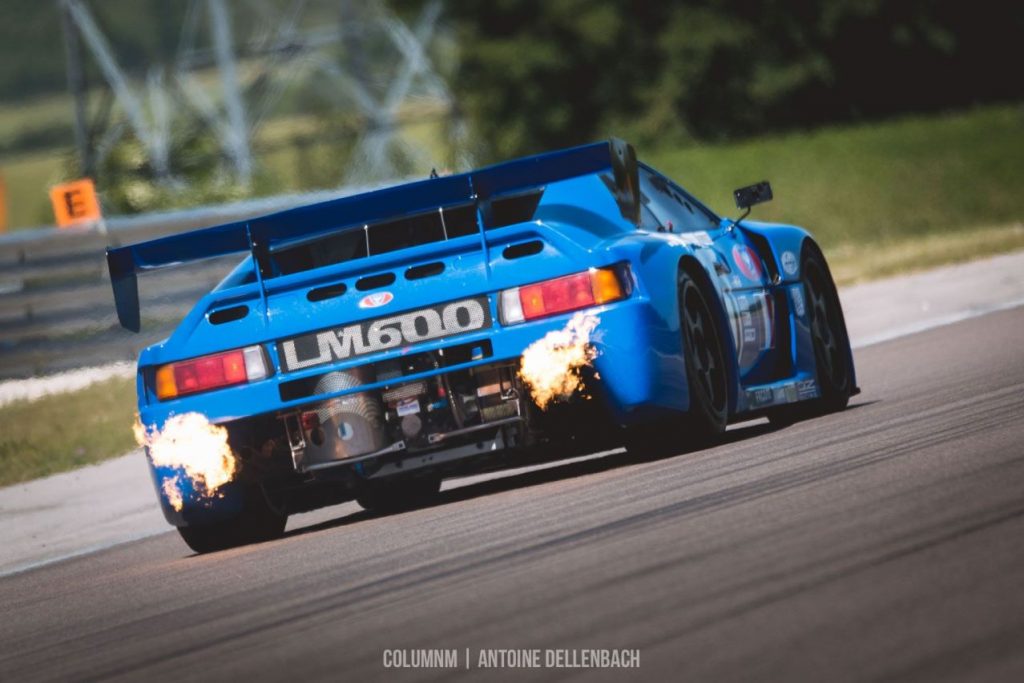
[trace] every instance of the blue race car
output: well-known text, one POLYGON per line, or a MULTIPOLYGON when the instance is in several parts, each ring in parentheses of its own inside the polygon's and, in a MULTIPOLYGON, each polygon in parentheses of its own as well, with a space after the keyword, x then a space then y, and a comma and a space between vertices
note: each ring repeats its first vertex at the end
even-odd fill
POLYGON ((246 253, 241 263, 191 310, 168 340, 143 350, 138 365, 139 414, 154 480, 165 516, 194 551, 203 552, 282 535, 288 514, 354 499, 369 510, 395 510, 422 504, 438 493, 443 477, 538 457, 560 457, 623 446, 631 453, 675 453, 712 443, 730 422, 765 416, 780 423, 843 408, 857 390, 852 355, 836 290, 821 250, 805 229, 743 220, 753 205, 772 198, 767 182, 735 191, 741 219, 720 218, 677 184, 637 160, 632 146, 615 139, 293 209, 107 251, 118 317, 128 329, 140 329, 137 272, 232 253, 246 253))

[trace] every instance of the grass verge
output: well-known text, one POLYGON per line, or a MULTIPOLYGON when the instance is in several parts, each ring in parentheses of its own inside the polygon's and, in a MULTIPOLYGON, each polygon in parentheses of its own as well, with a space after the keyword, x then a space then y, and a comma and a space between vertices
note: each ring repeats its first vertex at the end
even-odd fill
POLYGON ((78 391, 47 396, 34 401, 19 401, 0 407, 0 487, 41 477, 95 463, 127 452, 135 446, 132 428, 135 410, 135 378, 116 378, 97 383, 78 391))
POLYGON ((846 243, 827 249, 826 253, 834 278, 840 286, 982 258, 997 254, 1024 249, 1024 223, 1014 223, 1009 225, 986 227, 945 234, 934 234, 913 238, 892 239, 871 243, 846 243))
POLYGON ((970 226, 1008 224, 1020 220, 1019 195, 1024 179, 1024 110, 1019 105, 982 108, 940 116, 918 117, 868 125, 827 127, 806 133, 764 137, 743 142, 672 149, 638 150, 642 158, 680 183, 724 216, 737 214, 730 192, 735 188, 766 179, 772 182, 776 200, 754 209, 752 219, 791 223, 809 228, 825 246, 894 241, 931 234, 948 234, 970 226))

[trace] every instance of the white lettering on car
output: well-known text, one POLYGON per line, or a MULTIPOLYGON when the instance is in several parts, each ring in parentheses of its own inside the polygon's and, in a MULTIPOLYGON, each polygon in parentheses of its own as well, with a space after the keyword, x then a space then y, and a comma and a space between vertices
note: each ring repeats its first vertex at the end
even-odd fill
POLYGON ((293 371, 351 357, 395 348, 400 346, 482 329, 490 325, 486 299, 480 298, 453 302, 446 305, 423 309, 370 322, 346 326, 340 330, 329 330, 280 342, 279 346, 286 371, 293 371), (315 353, 310 353, 312 346, 315 338, 315 353))

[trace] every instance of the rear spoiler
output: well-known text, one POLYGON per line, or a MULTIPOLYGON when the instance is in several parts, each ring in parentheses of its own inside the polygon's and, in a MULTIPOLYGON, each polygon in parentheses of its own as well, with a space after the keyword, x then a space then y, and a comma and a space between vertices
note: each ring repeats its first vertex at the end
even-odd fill
POLYGON ((314 238, 351 227, 409 216, 444 207, 476 202, 486 225, 489 219, 491 202, 502 197, 570 178, 611 171, 614 179, 615 194, 624 218, 634 223, 639 221, 640 203, 636 155, 631 145, 615 138, 607 141, 514 160, 466 173, 435 178, 294 208, 269 215, 173 235, 128 246, 107 249, 106 255, 119 323, 125 328, 138 333, 141 327, 137 274, 144 271, 248 251, 257 258, 282 243, 314 238))

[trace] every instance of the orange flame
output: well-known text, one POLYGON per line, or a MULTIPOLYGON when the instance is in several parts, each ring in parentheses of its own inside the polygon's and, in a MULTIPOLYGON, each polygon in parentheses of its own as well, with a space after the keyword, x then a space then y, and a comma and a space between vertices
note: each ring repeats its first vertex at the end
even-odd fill
POLYGON ((541 410, 545 410, 553 401, 567 400, 582 384, 580 370, 592 362, 596 353, 590 342, 590 337, 600 321, 596 315, 576 312, 563 329, 550 332, 527 348, 522 355, 519 376, 525 383, 535 403, 541 410))
POLYGON ((154 466, 178 469, 180 473, 163 481, 161 489, 174 509, 179 511, 183 508, 182 477, 187 478, 190 484, 189 488, 202 496, 215 497, 218 489, 232 480, 238 471, 238 463, 229 446, 227 429, 213 424, 202 414, 193 412, 174 416, 168 419, 162 430, 147 430, 137 418, 133 430, 138 444, 146 447, 150 459, 154 466))

